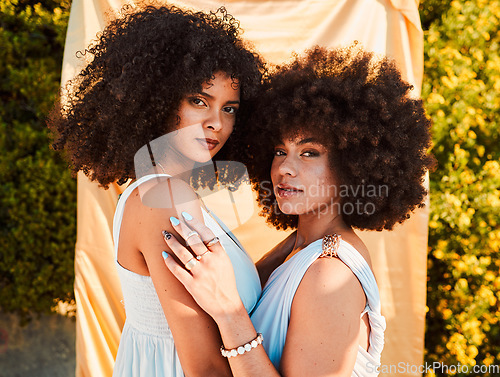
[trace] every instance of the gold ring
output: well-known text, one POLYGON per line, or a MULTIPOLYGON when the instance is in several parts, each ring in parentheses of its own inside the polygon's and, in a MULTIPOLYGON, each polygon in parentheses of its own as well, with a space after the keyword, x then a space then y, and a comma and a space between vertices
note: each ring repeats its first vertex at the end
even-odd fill
POLYGON ((207 246, 205 247, 210 247, 214 245, 219 242, 219 238, 217 236, 215 237, 210 240, 205 244, 207 246))
POLYGON ((185 265, 185 267, 188 271, 192 269, 198 262, 196 258, 191 258, 185 265))

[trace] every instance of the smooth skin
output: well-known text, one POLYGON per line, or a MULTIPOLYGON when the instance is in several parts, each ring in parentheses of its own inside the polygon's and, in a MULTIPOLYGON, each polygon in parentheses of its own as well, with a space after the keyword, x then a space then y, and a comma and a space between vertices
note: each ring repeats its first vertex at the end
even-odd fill
POLYGON ((201 204, 190 186, 182 179, 184 172, 197 162, 204 162, 213 157, 228 139, 234 127, 235 117, 239 104, 240 92, 229 76, 221 72, 216 72, 212 80, 204 86, 201 92, 186 97, 182 102, 178 113, 180 120, 178 131, 166 153, 166 172, 179 178, 173 178, 140 186, 148 193, 148 203, 155 203, 154 207, 145 205, 138 188, 133 192, 126 203, 120 234, 118 253, 118 261, 123 267, 140 275, 151 276, 174 339, 179 358, 186 376, 230 376, 231 372, 228 364, 219 351, 221 339, 218 329, 214 321, 196 302, 181 283, 170 272, 164 265, 161 254, 165 247, 162 230, 174 231, 169 219, 172 215, 178 217, 182 211, 188 212, 198 221, 202 221, 201 204), (220 141, 215 148, 210 149, 200 141, 200 129, 202 137, 220 141), (169 202, 180 203, 172 208, 169 202))
MULTIPOLYGON (((234 376, 351 376, 359 347, 368 348, 369 329, 367 316, 360 318, 367 301, 360 283, 352 272, 339 258, 320 258, 313 263, 304 276, 294 297, 287 337, 279 371, 274 368, 262 345, 244 354, 228 359, 234 376)), ((352 245, 370 262, 367 249, 350 227, 346 226, 336 208, 340 198, 334 195, 335 175, 330 168, 327 149, 316 140, 302 137, 294 140, 284 140, 276 147, 271 172, 272 180, 279 206, 285 213, 299 215, 298 231, 283 243, 294 241, 293 247, 287 258, 292 256, 314 241, 326 235, 336 233, 352 245)), ((175 256, 179 257, 180 263, 172 256, 165 257, 165 264, 193 296, 197 303, 214 318, 226 349, 234 348, 255 339, 256 331, 237 294, 233 272, 227 256, 220 244, 215 244, 189 272, 183 267, 190 257, 190 252, 173 237, 166 241, 175 256)), ((211 231, 196 219, 186 220, 174 229, 182 234, 181 226, 196 230, 204 242, 212 238, 211 231)), ((278 256, 267 255, 268 266, 261 266, 266 270, 281 262, 285 251, 277 249, 278 256)), ((206 252, 201 246, 196 253, 206 252)))

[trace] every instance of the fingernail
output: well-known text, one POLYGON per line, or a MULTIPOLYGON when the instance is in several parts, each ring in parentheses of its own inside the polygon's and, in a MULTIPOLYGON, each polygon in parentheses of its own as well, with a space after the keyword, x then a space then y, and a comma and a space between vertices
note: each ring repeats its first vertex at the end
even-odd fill
POLYGON ((162 232, 163 237, 167 240, 169 240, 172 236, 172 234, 164 230, 162 232))
POLYGON ((193 217, 188 213, 183 211, 182 213, 181 213, 185 220, 189 221, 193 219, 193 217))
POLYGON ((163 258, 165 259, 169 257, 168 253, 164 251, 162 253, 163 258))
POLYGON ((172 216, 171 218, 170 216, 170 220, 173 225, 176 226, 180 224, 180 222, 177 218, 172 216))

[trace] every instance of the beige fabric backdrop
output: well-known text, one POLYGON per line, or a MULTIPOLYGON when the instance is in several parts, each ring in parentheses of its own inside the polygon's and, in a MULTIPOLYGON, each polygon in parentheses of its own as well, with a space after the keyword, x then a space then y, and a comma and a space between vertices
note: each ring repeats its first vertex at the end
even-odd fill
MULTIPOLYGON (((407 80, 415 85, 417 95, 420 91, 423 65, 423 37, 418 12, 418 0, 226 0, 178 0, 170 2, 183 7, 206 10, 214 10, 223 4, 241 23, 244 38, 253 42, 257 50, 271 63, 280 63, 289 58, 293 51, 300 52, 316 44, 328 46, 346 45, 358 40, 368 49, 391 56, 396 60, 407 80)), ((105 191, 82 175, 78 176, 78 223, 75 262, 75 293, 77 301, 77 377, 111 376, 114 361, 125 316, 120 286, 114 263, 111 229, 113 216, 118 195, 124 188, 116 185, 105 191)), ((404 225, 391 232, 362 232, 361 236, 370 249, 381 294, 384 314, 387 320, 386 344, 381 363, 387 366, 402 363, 416 366, 422 364, 426 290, 426 262, 428 210, 420 210, 404 225)), ((63 82, 75 75, 82 62, 75 57, 76 51, 84 49, 106 22, 125 2, 121 0, 73 0, 69 23, 63 67, 63 82)), ((255 260, 286 235, 265 225, 261 217, 255 215, 235 232, 255 260)), ((404 373, 399 375, 417 376, 418 373, 404 373)))

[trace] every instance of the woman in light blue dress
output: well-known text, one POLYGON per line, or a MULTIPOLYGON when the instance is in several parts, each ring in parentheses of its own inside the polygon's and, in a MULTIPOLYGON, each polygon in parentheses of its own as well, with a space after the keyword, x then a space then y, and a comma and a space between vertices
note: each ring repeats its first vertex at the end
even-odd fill
MULTIPOLYGON (((227 376, 231 374, 228 363, 217 350, 221 340, 216 323, 195 301, 164 265, 161 252, 165 247, 161 230, 173 230, 168 219, 185 211, 208 226, 224 247, 236 276, 236 288, 247 311, 252 311, 261 293, 260 281, 252 261, 228 229, 206 207, 190 185, 212 187, 216 180, 211 158, 227 159, 227 149, 238 140, 227 142, 238 122, 236 115, 257 92, 264 68, 258 56, 246 48, 239 36, 238 23, 222 8, 216 13, 196 13, 169 6, 137 6, 123 9, 121 16, 112 22, 85 52, 90 62, 67 88, 64 107, 53 112, 49 125, 57 135, 54 145, 55 149, 64 149, 71 158, 73 172, 82 171, 105 188, 116 180, 121 184, 134 179, 119 198, 113 225, 117 270, 121 281, 126 317, 114 369, 116 377, 227 376)), ((220 184, 232 184, 239 178, 228 166, 217 171, 220 184)), ((191 245, 201 241, 193 234, 187 241, 191 245)))
MULTIPOLYGON (((410 85, 403 81, 394 63, 385 58, 378 58, 355 45, 345 49, 328 50, 316 48, 273 73, 248 122, 251 133, 248 165, 251 178, 269 222, 278 228, 297 228, 290 238, 290 246, 268 254, 257 264, 264 287, 261 298, 250 316, 238 296, 230 263, 220 243, 199 244, 191 251, 204 257, 198 260, 171 236, 165 239, 172 253, 164 253, 165 264, 184 285, 201 307, 214 318, 222 337, 221 353, 228 359, 234 376, 377 376, 384 342, 385 320, 381 313, 381 304, 368 250, 353 229, 388 230, 407 219, 414 209, 423 205, 426 194, 423 183, 425 173, 434 160, 426 154, 430 145, 429 124, 421 101, 412 97, 410 85), (273 191, 268 190, 271 179, 273 191)), ((183 237, 195 230, 205 242, 213 239, 213 233, 199 221, 187 215, 174 229, 183 237)))

